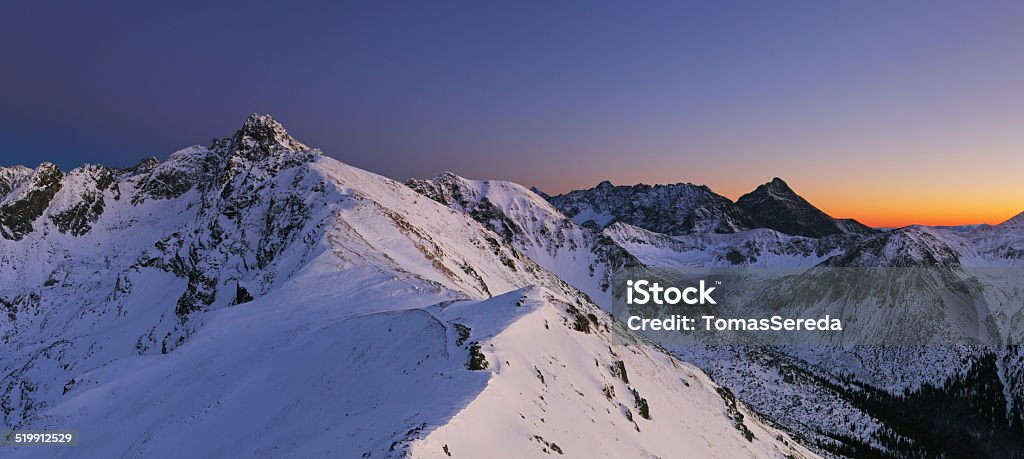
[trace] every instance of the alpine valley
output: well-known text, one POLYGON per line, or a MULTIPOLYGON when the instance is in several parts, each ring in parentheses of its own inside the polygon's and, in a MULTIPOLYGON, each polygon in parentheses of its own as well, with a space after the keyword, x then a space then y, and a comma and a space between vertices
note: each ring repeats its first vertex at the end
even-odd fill
MULTIPOLYGON (((634 334, 611 316, 613 272, 634 267, 780 267, 813 273, 826 267, 924 267, 959 277, 978 269, 1024 269, 1024 213, 1000 225, 945 228, 916 226, 886 230, 828 216, 776 178, 735 201, 693 184, 614 186, 610 182, 554 197, 510 182, 469 180, 451 173, 402 183, 339 162, 293 138, 270 116, 251 115, 234 135, 125 168, 86 165, 66 172, 52 165, 0 167, 0 430, 74 430, 81 444, 71 447, 3 447, 4 457, 866 457, 1008 457, 1024 455, 1024 355, 1014 341, 1000 346, 869 346, 838 349, 734 346, 665 347, 634 334)), ((983 298, 992 307, 978 321, 1014 336, 1024 331, 1024 291, 1006 286, 983 298)), ((893 308, 908 306, 912 293, 893 297, 893 308)))

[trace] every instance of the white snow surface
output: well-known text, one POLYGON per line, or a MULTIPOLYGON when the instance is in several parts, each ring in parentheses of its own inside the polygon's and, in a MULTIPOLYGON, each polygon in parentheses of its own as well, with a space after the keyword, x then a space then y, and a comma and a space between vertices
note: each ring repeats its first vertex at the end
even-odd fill
POLYGON ((616 262, 614 250, 627 254, 607 239, 579 226, 534 192, 516 183, 493 180, 471 180, 446 172, 432 180, 413 180, 413 187, 436 198, 450 207, 476 215, 483 225, 501 234, 515 249, 574 287, 587 294, 591 300, 606 309, 611 309, 610 276, 616 262), (501 215, 494 216, 484 211, 491 206, 501 215))
MULTIPOLYGON (((0 404, 4 409, 0 428, 78 430, 82 444, 64 448, 21 447, 4 450, 5 457, 446 457, 445 446, 453 457, 547 457, 560 451, 567 457, 750 457, 815 456, 740 405, 741 426, 712 381, 698 369, 626 334, 571 284, 591 289, 589 277, 560 279, 574 264, 592 261, 584 250, 574 250, 580 258, 562 266, 564 252, 537 240, 534 246, 510 244, 463 211, 441 205, 402 184, 308 151, 267 117, 251 118, 231 147, 190 147, 154 168, 111 171, 117 186, 101 187, 94 165, 67 173, 60 190, 23 240, 0 239, 0 296, 6 317, 0 316, 0 404), (94 193, 102 196, 103 210, 85 233, 76 237, 57 226, 54 217, 94 193), (489 364, 484 370, 466 368, 475 344, 489 364), (651 419, 641 418, 637 397, 647 400, 651 419), (628 382, 614 370, 620 360, 628 372, 628 382), (745 439, 739 427, 749 428, 753 439, 745 439), (242 288, 255 299, 242 300, 242 288)), ((510 185, 491 184, 481 192, 537 235, 551 207, 510 185)))

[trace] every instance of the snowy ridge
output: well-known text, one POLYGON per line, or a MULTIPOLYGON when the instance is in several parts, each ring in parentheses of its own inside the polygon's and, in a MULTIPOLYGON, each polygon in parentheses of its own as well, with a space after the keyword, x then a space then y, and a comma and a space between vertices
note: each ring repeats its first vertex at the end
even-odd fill
POLYGON ((616 223, 605 229, 603 233, 647 265, 667 267, 691 268, 727 266, 772 267, 810 267, 842 252, 845 246, 851 244, 852 239, 843 235, 820 239, 788 235, 769 229, 754 229, 731 234, 719 234, 711 233, 676 236, 668 236, 621 223, 616 223))
POLYGON ((636 262, 634 258, 608 238, 577 225, 554 208, 544 198, 517 184, 501 181, 472 181, 447 172, 432 180, 409 180, 406 185, 440 203, 465 212, 482 224, 500 235, 507 242, 529 258, 571 285, 587 294, 591 299, 607 309, 611 302, 609 286, 612 270, 636 262))
POLYGON ((708 187, 685 183, 666 185, 655 185, 615 186, 606 181, 591 189, 574 191, 549 198, 551 203, 578 224, 602 229, 617 221, 668 235, 711 232, 720 233, 731 233, 755 227, 754 223, 747 214, 728 199, 713 192, 708 187))
MULTIPOLYGON (((556 309, 541 308, 520 318, 485 346, 488 361, 494 362, 496 375, 482 394, 445 425, 413 445, 414 456, 446 457, 446 452, 473 457, 494 456, 495 452, 532 450, 575 457, 652 457, 737 455, 806 457, 811 454, 777 431, 763 426, 751 412, 741 405, 731 412, 732 394, 718 387, 695 366, 679 361, 638 342, 615 348, 608 345, 609 334, 624 332, 601 319, 592 334, 552 333, 561 318, 556 309), (724 408, 729 416, 693 417, 682 413, 720 413, 724 408), (508 411, 512 416, 496 417, 492 413, 508 411)), ((471 323, 461 310, 453 311, 462 322, 471 323)))
MULTIPOLYGON (((553 198, 510 182, 468 180, 449 173, 404 184, 338 162, 294 139, 270 116, 251 115, 235 135, 174 153, 163 164, 151 158, 123 170, 90 165, 65 172, 50 164, 0 169, 0 428, 78 428, 91 456, 250 456, 478 457, 491 455, 669 457, 683 454, 724 457, 905 454, 907 445, 933 452, 969 443, 987 431, 991 449, 1024 439, 1017 432, 1024 418, 1024 356, 1017 343, 993 353, 980 349, 888 349, 874 347, 823 352, 821 349, 673 348, 675 357, 617 327, 600 308, 609 306, 608 283, 611 270, 637 264, 679 267, 931 267, 953 276, 980 269, 1012 269, 1024 265, 1024 213, 998 225, 946 228, 916 226, 865 232, 858 222, 813 217, 820 212, 786 187, 765 185, 769 205, 745 209, 701 185, 616 186, 607 183, 553 198), (957 410, 955 429, 942 430, 943 410, 957 410), (915 437, 922 425, 941 433, 938 438, 915 437), (782 228, 771 219, 803 221, 801 228, 782 228), (776 428, 813 447, 809 452, 776 428)), ((971 282, 972 293, 994 286, 980 304, 1024 304, 1020 290, 983 270, 971 282)), ((1009 330, 1024 330, 1024 312, 1012 309, 990 311, 985 319, 1009 330)), ((13 449, 15 457, 34 457, 41 450, 13 449)))
POLYGON ((907 227, 889 231, 867 239, 851 248, 844 253, 828 260, 825 264, 829 266, 856 267, 952 267, 961 265, 960 254, 943 238, 932 230, 921 227, 907 227))
POLYGON ((998 226, 1005 229, 1014 230, 1020 229, 1024 228, 1024 212, 1022 212, 999 224, 998 226))
MULTIPOLYGON (((46 454, 165 457, 244 455, 262 456, 363 455, 377 457, 444 455, 444 444, 455 457, 473 457, 493 442, 464 429, 469 425, 488 433, 510 428, 507 454, 524 455, 597 453, 610 456, 662 455, 706 445, 727 456, 814 456, 764 424, 699 371, 640 341, 621 348, 608 317, 581 292, 528 256, 549 264, 569 252, 593 264, 600 260, 590 235, 574 225, 562 225, 544 200, 520 187, 493 185, 477 190, 523 230, 523 238, 509 240, 492 219, 475 219, 470 209, 445 206, 398 182, 334 161, 294 140, 270 117, 253 115, 233 137, 179 151, 162 164, 148 160, 123 171, 90 165, 67 173, 42 165, 4 203, 29 202, 12 211, 0 206, 5 239, 0 242, 0 282, 0 389, 3 427, 78 429, 84 445, 46 454), (586 419, 593 425, 573 435, 586 419)), ((582 286, 597 286, 600 271, 571 278, 582 286)), ((11 449, 15 457, 36 457, 40 449, 11 449)))
POLYGON ((54 164, 44 163, 27 174, 22 169, 15 173, 25 175, 12 181, 12 187, 0 203, 0 238, 12 240, 20 240, 33 231, 33 221, 45 212, 54 195, 61 189, 63 174, 54 164))
POLYGON ((32 174, 33 170, 24 166, 14 166, 12 167, 0 167, 0 202, 2 202, 12 190, 19 188, 32 174))
POLYGON ((1002 266, 1008 265, 1017 266, 1024 266, 1024 212, 998 225, 988 226, 982 226, 969 231, 953 234, 945 233, 960 251, 968 264, 973 265, 1002 266))
MULTIPOLYGON (((847 456, 866 454, 905 454, 918 448, 947 453, 963 448, 987 448, 993 454, 1018 444, 1024 393, 1019 345, 997 350, 973 347, 890 348, 866 346, 852 349, 804 348, 770 349, 674 349, 675 354, 700 366, 720 383, 733 389, 738 397, 824 454, 847 456), (990 418, 983 415, 956 424, 937 412, 917 420, 917 413, 939 407, 970 413, 994 413, 990 418), (814 401, 818 413, 794 408, 794 400, 814 401), (913 433, 924 428, 945 432, 935 439, 913 433), (982 431, 994 439, 986 445, 971 441, 982 431)), ((1024 263, 1024 214, 998 225, 973 225, 953 228, 914 226, 878 231, 851 220, 834 219, 819 211, 777 178, 742 198, 739 205, 758 228, 724 233, 707 228, 672 233, 648 219, 617 218, 609 212, 599 212, 582 197, 607 196, 615 189, 623 190, 614 209, 630 209, 644 195, 604 183, 593 189, 547 199, 558 208, 588 225, 603 228, 603 234, 648 266, 682 268, 736 267, 740 269, 780 268, 815 271, 815 267, 914 268, 931 276, 919 285, 935 288, 962 278, 966 303, 933 311, 952 325, 975 321, 985 326, 978 332, 992 339, 996 330, 1016 337, 1024 332, 1020 268, 1024 263), (970 304, 977 305, 977 317, 971 316, 970 304)), ((860 318, 862 322, 884 323, 910 311, 920 311, 924 302, 936 300, 932 290, 916 292, 900 290, 873 313, 860 318)), ((885 286, 893 273, 910 271, 878 271, 877 279, 866 284, 885 286)), ((642 208, 653 209, 672 201, 643 204, 642 208)), ((942 333, 937 330, 910 330, 911 334, 942 333)), ((860 292, 885 298, 887 292, 860 292)), ((776 292, 775 297, 786 297, 786 292, 776 292)))

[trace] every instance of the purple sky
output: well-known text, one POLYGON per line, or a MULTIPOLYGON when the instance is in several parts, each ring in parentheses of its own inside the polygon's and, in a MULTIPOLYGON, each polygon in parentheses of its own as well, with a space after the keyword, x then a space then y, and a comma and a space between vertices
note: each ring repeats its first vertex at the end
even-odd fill
POLYGON ((1024 165, 1024 2, 833 2, 517 2, 328 2, 315 6, 253 1, 213 7, 200 2, 130 2, 104 7, 74 1, 62 6, 37 2, 4 2, 0 9, 0 44, 5 62, 0 77, 0 164, 55 162, 66 168, 88 162, 127 166, 148 155, 164 158, 175 149, 231 134, 249 112, 271 113, 299 139, 353 165, 400 179, 432 176, 447 169, 472 178, 502 178, 558 193, 609 179, 616 183, 692 181, 734 197, 778 175, 828 210, 846 217, 878 204, 879 196, 850 200, 868 187, 920 200, 937 199, 951 187, 977 191, 963 202, 997 196, 1007 201, 988 218, 1024 208, 1019 172, 1024 165))

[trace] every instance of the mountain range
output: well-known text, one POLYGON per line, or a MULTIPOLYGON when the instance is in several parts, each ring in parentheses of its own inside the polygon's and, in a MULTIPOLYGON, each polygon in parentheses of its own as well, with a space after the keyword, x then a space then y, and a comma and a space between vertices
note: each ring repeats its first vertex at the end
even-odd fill
MULTIPOLYGON (((628 330, 610 316, 612 273, 630 267, 868 267, 1015 268, 1024 264, 1024 214, 999 225, 960 229, 921 227, 880 230, 826 215, 777 178, 733 202, 703 186, 689 184, 617 186, 607 183, 553 197, 510 182, 468 180, 452 173, 402 183, 347 165, 301 143, 270 117, 253 115, 230 137, 123 168, 88 165, 66 172, 51 164, 0 168, 0 394, 0 427, 11 429, 75 429, 83 444, 65 449, 12 448, 12 456, 205 456, 484 457, 492 455, 634 457, 718 456, 797 457, 960 453, 964 450, 999 456, 1021 439, 1024 361, 1017 348, 857 349, 831 353, 772 348, 721 347, 668 349, 628 330)), ((1000 309, 993 321, 1017 328, 1024 311, 1000 309)))
POLYGON ((871 234, 875 230, 852 219, 836 219, 829 216, 798 195, 781 178, 776 178, 734 201, 713 192, 708 186, 687 184, 616 186, 606 181, 591 189, 574 191, 553 197, 534 189, 580 226, 603 229, 615 223, 623 223, 670 236, 709 233, 736 233, 758 228, 768 228, 785 234, 818 238, 841 234, 871 234))

